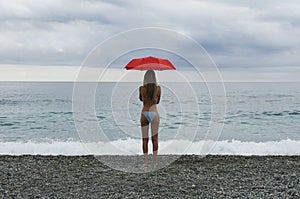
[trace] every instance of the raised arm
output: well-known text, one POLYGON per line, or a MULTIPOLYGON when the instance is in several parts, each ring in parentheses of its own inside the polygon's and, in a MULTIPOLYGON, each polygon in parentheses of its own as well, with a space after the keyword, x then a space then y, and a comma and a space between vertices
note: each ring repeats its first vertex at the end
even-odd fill
POLYGON ((139 97, 140 101, 143 101, 142 96, 142 86, 140 86, 139 89, 139 97))
POLYGON ((158 96, 157 100, 157 104, 159 104, 161 95, 161 87, 159 86, 157 86, 157 98, 158 96))

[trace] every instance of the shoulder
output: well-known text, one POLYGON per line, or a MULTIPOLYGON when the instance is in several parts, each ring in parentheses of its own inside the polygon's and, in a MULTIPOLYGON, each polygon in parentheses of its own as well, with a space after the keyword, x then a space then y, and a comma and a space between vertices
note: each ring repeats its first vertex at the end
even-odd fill
POLYGON ((160 94, 161 90, 161 88, 158 84, 157 86, 157 90, 160 94))
POLYGON ((140 86, 139 89, 140 92, 144 92, 145 89, 147 89, 143 86, 140 86))

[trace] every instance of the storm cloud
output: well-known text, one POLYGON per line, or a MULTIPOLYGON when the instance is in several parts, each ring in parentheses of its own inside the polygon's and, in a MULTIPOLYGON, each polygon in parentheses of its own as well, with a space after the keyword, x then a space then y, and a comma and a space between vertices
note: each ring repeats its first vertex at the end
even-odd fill
POLYGON ((275 0, 257 1, 241 1, 237 0, 221 1, 214 0, 210 1, 173 1, 169 0, 161 1, 120 1, 68 0, 46 0, 42 1, 34 0, 21 1, 15 0, 2 0, 0 4, 0 64, 69 65, 80 65, 91 49, 104 40, 113 35, 129 29, 147 27, 159 27, 171 29, 186 34, 194 39, 205 48, 220 68, 278 67, 300 66, 300 5, 297 0, 279 1, 275 0))

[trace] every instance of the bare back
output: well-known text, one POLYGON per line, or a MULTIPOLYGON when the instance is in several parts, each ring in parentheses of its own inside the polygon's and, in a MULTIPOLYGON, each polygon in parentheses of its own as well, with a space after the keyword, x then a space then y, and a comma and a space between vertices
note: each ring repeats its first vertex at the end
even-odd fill
POLYGON ((146 96, 147 91, 145 87, 144 86, 140 86, 139 89, 139 98, 142 102, 143 100, 143 107, 142 111, 157 111, 156 104, 159 104, 160 100, 161 93, 161 89, 160 86, 157 86, 157 91, 155 95, 152 100, 148 100, 146 96))

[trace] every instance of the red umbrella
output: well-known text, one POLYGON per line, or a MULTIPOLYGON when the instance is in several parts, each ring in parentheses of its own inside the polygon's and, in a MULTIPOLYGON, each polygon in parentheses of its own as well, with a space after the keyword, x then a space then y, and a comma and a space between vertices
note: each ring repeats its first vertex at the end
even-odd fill
POLYGON ((150 56, 146 57, 133 59, 124 67, 128 70, 176 70, 176 69, 170 61, 166 59, 157 58, 155 57, 150 56))

